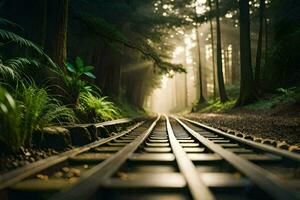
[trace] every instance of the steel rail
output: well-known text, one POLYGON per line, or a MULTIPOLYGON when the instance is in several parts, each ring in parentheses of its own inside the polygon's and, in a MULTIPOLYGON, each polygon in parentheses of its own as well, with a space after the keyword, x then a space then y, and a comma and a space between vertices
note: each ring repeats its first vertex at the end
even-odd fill
POLYGON ((78 183, 72 186, 65 191, 62 191, 50 198, 50 199, 55 200, 77 200, 88 199, 96 193, 103 183, 111 177, 121 166, 148 137, 155 127, 161 116, 158 116, 156 120, 152 123, 150 127, 139 136, 133 141, 127 145, 111 157, 97 165, 93 168, 85 173, 80 179, 78 183))
POLYGON ((298 199, 296 195, 284 185, 284 182, 280 180, 277 176, 269 172, 241 157, 225 149, 209 140, 193 130, 180 120, 176 117, 173 117, 184 129, 200 142, 208 148, 222 157, 229 163, 233 166, 252 181, 252 182, 258 186, 269 195, 273 198, 277 200, 294 200, 298 199))
POLYGON ((215 198, 214 196, 209 189, 203 182, 192 161, 188 158, 187 154, 181 146, 175 136, 170 123, 169 118, 165 115, 166 120, 167 130, 168 135, 172 151, 173 151, 175 158, 181 173, 184 175, 186 181, 191 194, 194 200, 214 200, 215 198))
POLYGON ((48 158, 34 162, 23 167, 19 168, 0 176, 0 190, 2 190, 38 172, 55 165, 59 163, 63 162, 72 157, 89 150, 98 146, 109 142, 113 140, 123 136, 137 128, 143 124, 145 122, 140 122, 134 126, 120 134, 119 134, 93 142, 89 144, 70 150, 59 155, 52 156, 48 158))
POLYGON ((128 123, 143 119, 143 117, 136 117, 134 118, 125 118, 119 119, 108 121, 97 123, 93 123, 77 124, 73 124, 75 125, 69 124, 64 125, 61 127, 67 128, 78 127, 82 127, 86 128, 91 126, 95 126, 97 128, 105 127, 115 125, 125 124, 128 123))
POLYGON ((195 121, 182 117, 178 117, 181 119, 189 122, 206 130, 211 131, 220 135, 222 135, 239 142, 253 147, 258 149, 264 151, 281 156, 285 158, 287 158, 297 162, 300 162, 300 155, 292 152, 286 151, 288 150, 283 150, 273 147, 272 146, 259 143, 242 138, 226 133, 220 130, 214 128, 195 121))

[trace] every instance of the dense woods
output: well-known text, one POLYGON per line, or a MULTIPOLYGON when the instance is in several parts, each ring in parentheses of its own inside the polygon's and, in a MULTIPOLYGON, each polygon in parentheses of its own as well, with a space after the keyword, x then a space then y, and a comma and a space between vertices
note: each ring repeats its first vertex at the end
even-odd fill
POLYGON ((206 0, 188 0, 184 1, 164 0, 69 0, 1 0, 0 5, 0 61, 1 87, 0 96, 1 113, 0 142, 10 147, 12 143, 17 143, 14 150, 23 145, 31 145, 32 132, 54 123, 71 122, 83 123, 100 121, 140 114, 144 108, 151 108, 149 99, 154 98, 155 89, 163 86, 162 80, 172 77, 175 94, 167 99, 162 97, 157 104, 164 105, 163 101, 168 101, 172 111, 183 109, 196 104, 195 109, 208 100, 224 103, 231 101, 238 107, 252 103, 278 91, 298 90, 300 82, 300 30, 299 26, 300 12, 300 2, 296 0, 206 0), (13 138, 7 143, 6 137, 13 138), (12 118, 17 125, 13 126, 12 118), (194 93, 191 87, 196 87, 194 93))

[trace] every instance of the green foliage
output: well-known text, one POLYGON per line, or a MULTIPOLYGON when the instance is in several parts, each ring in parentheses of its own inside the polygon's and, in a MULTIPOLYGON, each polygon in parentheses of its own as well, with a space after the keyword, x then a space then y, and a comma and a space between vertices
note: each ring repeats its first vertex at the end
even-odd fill
POLYGON ((225 85, 226 89, 226 92, 229 98, 236 99, 239 97, 240 87, 240 83, 238 82, 236 82, 230 85, 225 85))
POLYGON ((80 103, 78 107, 80 111, 86 113, 87 116, 89 120, 94 119, 92 120, 96 122, 100 121, 103 121, 116 119, 121 117, 120 111, 115 105, 115 104, 107 100, 107 97, 98 97, 89 92, 83 92, 85 93, 81 93, 79 100, 80 103))
POLYGON ((0 87, 0 122, 1 120, 0 127, 0 143, 4 145, 8 148, 14 151, 18 150, 23 144, 23 140, 22 135, 20 128, 21 121, 21 117, 19 108, 16 102, 13 98, 4 88, 0 87))
MULTIPOLYGON (((39 54, 39 57, 43 58, 51 68, 57 68, 56 64, 55 64, 47 54, 45 54, 41 47, 40 47, 33 42, 11 31, 7 30, 7 26, 16 27, 19 29, 23 29, 20 26, 6 19, 0 17, 0 50, 8 44, 13 43, 17 44, 20 47, 26 47, 32 49, 39 54)), ((24 64, 24 60, 19 59, 21 58, 16 58, 20 61, 24 64)), ((0 54, 1 56, 1 51, 0 54)), ((22 58, 25 59, 27 58, 22 58)))
POLYGON ((246 108, 253 109, 270 109, 275 107, 281 104, 294 104, 300 101, 300 88, 296 87, 291 87, 293 88, 288 88, 286 89, 282 88, 278 88, 277 91, 279 94, 268 97, 264 99, 262 99, 253 104, 246 106, 246 108))
POLYGON ((3 62, 0 58, 0 76, 2 80, 2 81, 15 80, 19 80, 26 76, 25 70, 26 72, 28 68, 35 67, 35 69, 40 67, 40 66, 39 62, 33 59, 19 57, 15 58, 9 59, 3 62))
POLYGON ((70 75, 77 79, 84 75, 85 75, 90 78, 94 79, 96 78, 94 74, 91 71, 95 68, 92 66, 86 66, 85 67, 84 62, 80 57, 76 57, 75 62, 75 66, 70 63, 66 63, 66 66, 67 70, 72 74, 70 75))
POLYGON ((40 89, 35 86, 27 86, 23 85, 17 90, 15 100, 12 98, 8 92, 2 88, 0 90, 0 117, 1 121, 0 130, 0 140, 9 150, 16 151, 22 146, 30 146, 33 132, 56 123, 65 122, 74 122, 75 120, 74 112, 69 108, 60 105, 58 101, 48 95, 45 89, 40 89))
POLYGON ((101 18, 84 13, 77 13, 78 19, 85 23, 92 32, 99 36, 107 41, 111 44, 115 43, 124 45, 126 47, 136 50, 142 54, 146 58, 153 61, 155 67, 157 67, 159 72, 163 74, 167 74, 172 71, 177 72, 185 72, 185 70, 181 64, 173 64, 164 60, 161 55, 157 51, 157 50, 147 43, 145 39, 137 35, 135 36, 134 41, 131 41, 126 37, 112 25, 101 18))
POLYGON ((56 73, 61 77, 64 82, 63 88, 66 95, 67 102, 75 106, 79 104, 79 98, 80 94, 85 92, 100 91, 97 87, 92 84, 88 83, 84 78, 84 76, 86 76, 93 79, 96 78, 92 71, 93 71, 94 67, 92 66, 85 66, 84 62, 80 57, 76 57, 75 61, 73 66, 71 63, 66 63, 65 66, 67 70, 70 73, 66 73, 61 70, 56 70, 56 73))
POLYGON ((234 108, 235 102, 236 104, 236 99, 232 99, 222 104, 220 100, 215 100, 217 101, 211 100, 206 103, 207 104, 201 105, 196 105, 199 107, 194 107, 193 110, 195 111, 199 111, 200 113, 215 112, 224 112, 229 110, 233 108, 234 108))
POLYGON ((1 29, 0 30, 0 37, 2 41, 1 42, 5 44, 7 42, 11 42, 16 43, 20 46, 22 46, 29 47, 33 49, 37 52, 42 55, 44 54, 42 50, 42 49, 32 42, 31 41, 24 38, 14 33, 7 30, 1 29))
POLYGON ((22 127, 25 136, 24 140, 25 144, 29 145, 31 141, 32 132, 35 130, 42 129, 43 127, 50 126, 54 122, 60 122, 60 120, 67 121, 74 121, 74 114, 72 110, 64 106, 61 106, 58 101, 53 98, 49 97, 45 89, 40 89, 34 86, 27 87, 23 86, 22 85, 21 90, 18 94, 18 98, 22 105, 23 120, 22 127))
POLYGON ((126 117, 135 117, 145 115, 147 114, 145 110, 140 109, 128 103, 129 102, 122 101, 122 102, 117 104, 119 108, 122 108, 120 109, 121 115, 121 116, 126 117))

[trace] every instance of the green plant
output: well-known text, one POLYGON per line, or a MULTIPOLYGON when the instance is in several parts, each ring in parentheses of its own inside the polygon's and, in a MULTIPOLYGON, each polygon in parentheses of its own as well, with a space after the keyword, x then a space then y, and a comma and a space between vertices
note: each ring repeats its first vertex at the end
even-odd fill
POLYGON ((91 92, 94 90, 100 90, 95 86, 91 84, 89 84, 85 79, 84 81, 83 77, 86 76, 89 78, 95 79, 96 78, 92 71, 93 71, 94 67, 92 66, 85 66, 84 62, 80 57, 76 57, 74 64, 74 65, 70 63, 66 63, 65 66, 68 72, 67 74, 63 72, 58 72, 58 74, 62 76, 62 78, 64 81, 65 91, 67 91, 67 97, 70 101, 69 102, 75 106, 79 104, 79 95, 83 92, 91 92))
POLYGON ((53 70, 58 68, 48 55, 46 55, 42 49, 37 45, 33 42, 13 32, 15 29, 22 30, 20 26, 6 19, 0 17, 0 82, 6 85, 11 86, 15 86, 18 81, 31 80, 32 77, 30 73, 28 73, 32 68, 35 69, 40 68, 43 64, 53 70), (7 49, 10 49, 11 43, 16 44, 18 48, 25 47, 28 49, 26 52, 27 57, 10 57, 15 55, 7 54, 7 49), (28 50, 34 50, 32 52, 28 50), (8 30, 12 29, 13 31, 8 30))
POLYGON ((15 152, 17 150, 23 145, 23 141, 21 131, 20 132, 21 117, 19 108, 16 102, 13 98, 4 88, 0 87, 0 122, 1 120, 0 127, 0 142, 8 148, 15 152))
POLYGON ((289 88, 278 88, 276 91, 280 94, 273 95, 270 97, 263 99, 260 100, 250 105, 246 106, 246 108, 253 109, 270 109, 275 107, 281 104, 291 105, 296 103, 300 101, 300 88, 298 87, 293 87, 289 88))
POLYGON ((5 82, 12 80, 19 80, 25 77, 26 77, 26 75, 25 71, 32 67, 39 68, 40 66, 39 62, 33 59, 24 58, 20 57, 16 57, 16 58, 9 59, 4 61, 1 58, 0 61, 0 80, 4 81, 5 82))
POLYGON ((224 103, 221 103, 219 99, 215 100, 210 100, 205 104, 201 105, 197 107, 194 107, 195 111, 202 113, 213 112, 224 112, 229 110, 233 108, 236 102, 236 99, 231 99, 228 101, 224 103))
POLYGON ((0 122, 1 120, 0 129, 0 142, 6 146, 6 148, 12 151, 17 151, 22 146, 30 146, 33 132, 35 131, 62 121, 71 122, 75 122, 74 112, 69 108, 60 105, 58 101, 48 95, 45 89, 40 89, 33 85, 26 87, 23 85, 16 91, 16 97, 14 98, 4 89, 0 87, 0 122))
POLYGON ((88 114, 88 118, 92 118, 95 121, 103 121, 116 119, 121 117, 120 110, 111 102, 107 100, 107 97, 98 97, 89 92, 84 92, 86 93, 81 93, 79 100, 80 101, 79 110, 88 114))
POLYGON ((74 113, 71 109, 61 105, 56 99, 50 97, 45 89, 40 89, 34 86, 30 86, 28 87, 22 86, 21 91, 17 93, 18 95, 18 99, 20 102, 22 115, 22 119, 21 128, 24 135, 23 137, 23 141, 25 145, 30 145, 33 131, 41 129, 54 123, 60 123, 62 119, 64 121, 74 122, 75 120, 74 113))
POLYGON ((85 66, 84 62, 81 58, 77 56, 75 60, 75 65, 73 65, 70 63, 66 63, 66 67, 67 69, 71 74, 71 76, 77 79, 81 78, 84 74, 85 75, 90 78, 94 79, 96 78, 92 71, 95 68, 92 66, 85 66))

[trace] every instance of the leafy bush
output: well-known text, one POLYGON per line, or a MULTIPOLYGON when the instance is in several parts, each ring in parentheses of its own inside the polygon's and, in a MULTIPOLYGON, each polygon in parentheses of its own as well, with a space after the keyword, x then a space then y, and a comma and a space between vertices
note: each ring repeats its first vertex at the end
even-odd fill
POLYGON ((79 100, 80 103, 79 108, 80 111, 86 113, 88 120, 93 119, 93 121, 103 121, 116 119, 121 117, 120 111, 115 105, 115 104, 107 100, 107 97, 98 97, 89 92, 84 92, 86 93, 81 93, 79 100))

